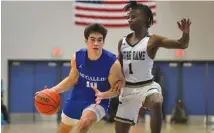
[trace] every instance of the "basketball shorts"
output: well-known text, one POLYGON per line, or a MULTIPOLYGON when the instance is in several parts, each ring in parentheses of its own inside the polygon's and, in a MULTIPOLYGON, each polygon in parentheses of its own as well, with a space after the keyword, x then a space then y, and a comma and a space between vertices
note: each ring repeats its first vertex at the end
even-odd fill
POLYGON ((133 125, 137 122, 138 116, 139 111, 145 101, 146 97, 152 94, 157 93, 162 94, 161 88, 159 84, 155 82, 151 82, 150 84, 143 85, 139 87, 124 87, 121 91, 119 98, 119 104, 117 112, 115 119, 117 121, 119 121, 133 125))
POLYGON ((81 118, 83 112, 84 114, 84 112, 89 110, 95 113, 97 118, 97 122, 100 121, 105 115, 106 113, 105 109, 106 110, 104 106, 100 105, 95 106, 95 104, 92 104, 88 102, 80 101, 76 101, 69 99, 68 99, 66 103, 64 108, 63 109, 61 116, 62 120, 63 123, 67 125, 74 125, 78 123, 81 118))

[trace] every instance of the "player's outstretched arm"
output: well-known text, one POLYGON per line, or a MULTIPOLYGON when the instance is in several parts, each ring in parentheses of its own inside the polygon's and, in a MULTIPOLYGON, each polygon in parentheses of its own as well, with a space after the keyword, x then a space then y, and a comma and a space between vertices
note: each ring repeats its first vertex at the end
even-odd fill
POLYGON ((182 37, 180 39, 176 40, 168 39, 164 37, 158 35, 154 35, 151 37, 155 38, 152 40, 156 40, 154 42, 156 46, 165 48, 178 49, 184 49, 188 47, 189 41, 190 35, 189 37, 190 27, 191 23, 189 19, 183 19, 179 22, 177 22, 178 26, 178 27, 183 33, 182 32, 182 37))
POLYGON ((71 69, 69 75, 63 80, 58 84, 52 88, 51 89, 59 93, 61 93, 69 89, 77 83, 79 77, 79 73, 76 67, 76 61, 75 56, 72 56, 71 61, 71 69))

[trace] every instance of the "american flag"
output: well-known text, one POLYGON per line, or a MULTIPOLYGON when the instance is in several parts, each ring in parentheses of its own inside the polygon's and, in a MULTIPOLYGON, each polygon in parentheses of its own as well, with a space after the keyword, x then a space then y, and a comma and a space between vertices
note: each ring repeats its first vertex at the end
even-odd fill
MULTIPOLYGON (((115 1, 111 0, 90 0, 84 1, 76 0, 74 3, 74 23, 77 25, 85 26, 90 24, 93 23, 98 23, 102 24, 106 27, 118 28, 121 27, 129 27, 128 22, 125 18, 126 14, 126 12, 124 12, 123 8, 128 2, 128 0, 120 0, 115 1)), ((154 17, 154 23, 156 23, 156 3, 153 1, 143 0, 137 0, 138 3, 141 3, 149 6, 153 13, 154 17)))

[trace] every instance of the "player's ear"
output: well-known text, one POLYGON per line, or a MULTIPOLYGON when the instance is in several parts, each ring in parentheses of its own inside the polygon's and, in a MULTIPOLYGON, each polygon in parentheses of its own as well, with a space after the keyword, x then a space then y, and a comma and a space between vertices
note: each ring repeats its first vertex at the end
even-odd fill
POLYGON ((85 39, 85 40, 86 45, 88 40, 86 39, 85 39))

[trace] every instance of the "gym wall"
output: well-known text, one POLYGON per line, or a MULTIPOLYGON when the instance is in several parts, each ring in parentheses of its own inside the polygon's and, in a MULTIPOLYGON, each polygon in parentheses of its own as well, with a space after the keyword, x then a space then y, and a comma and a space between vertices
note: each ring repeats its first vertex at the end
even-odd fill
MULTIPOLYGON (((2 72, 2 78, 5 84, 5 88, 7 88, 8 70, 7 61, 10 59, 20 59, 35 60, 53 59, 51 52, 53 48, 60 48, 63 52, 61 59, 69 60, 70 56, 78 49, 85 46, 83 33, 84 27, 74 25, 72 19, 72 1, 61 2, 57 1, 53 2, 29 2, 31 1, 20 2, 2 1, 2 62, 1 60, 2 66, 1 70, 2 72)), ((174 39, 178 39, 181 35, 176 23, 178 21, 184 17, 190 18, 192 22, 191 31, 191 39, 189 48, 185 50, 185 55, 184 60, 214 60, 213 44, 214 40, 214 32, 212 24, 214 23, 214 19, 213 15, 208 15, 214 12, 214 2, 195 2, 191 1, 185 2, 168 2, 157 2, 157 24, 151 27, 150 32, 158 34, 174 39)), ((109 28, 107 38, 105 44, 105 48, 113 52, 117 53, 117 43, 120 38, 130 32, 129 28, 113 29, 109 28)), ((160 49, 157 55, 157 60, 178 60, 175 55, 175 50, 160 49)))

